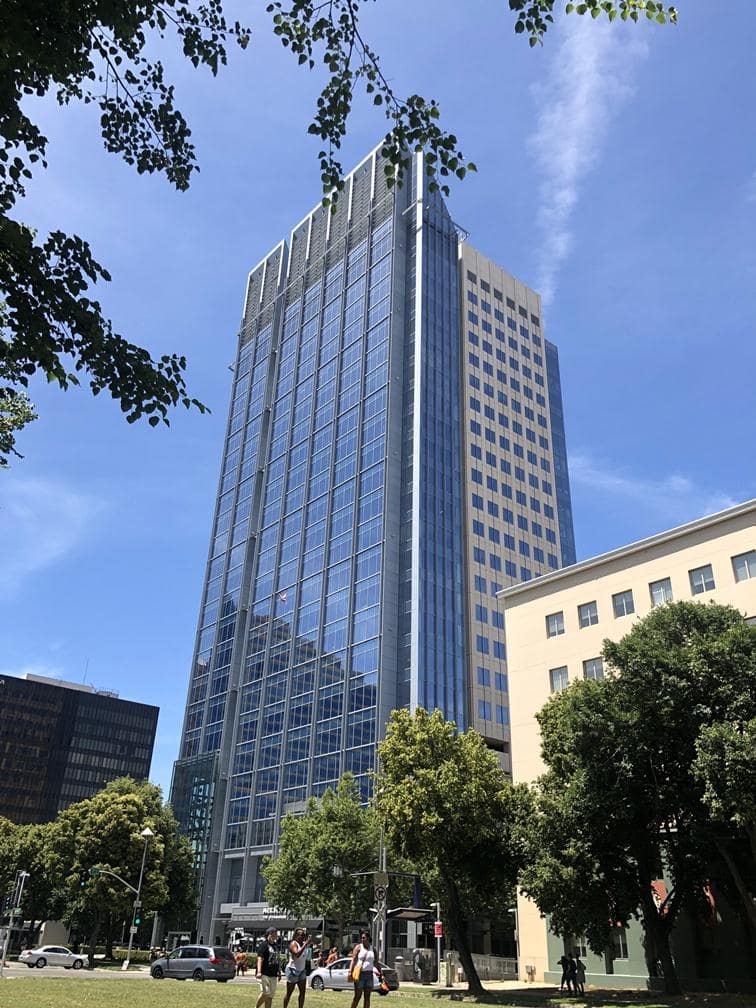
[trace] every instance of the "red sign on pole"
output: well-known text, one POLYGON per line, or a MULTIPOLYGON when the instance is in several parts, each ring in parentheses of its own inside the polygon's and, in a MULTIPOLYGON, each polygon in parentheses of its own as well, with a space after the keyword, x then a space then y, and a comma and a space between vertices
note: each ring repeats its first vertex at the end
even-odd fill
POLYGON ((443 938, 443 925, 441 921, 434 921, 434 938, 443 938))

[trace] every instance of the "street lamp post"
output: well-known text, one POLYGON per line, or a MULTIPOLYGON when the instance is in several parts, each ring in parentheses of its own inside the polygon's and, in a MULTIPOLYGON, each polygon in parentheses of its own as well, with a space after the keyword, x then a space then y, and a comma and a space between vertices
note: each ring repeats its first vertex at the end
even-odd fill
POLYGON ((20 908, 24 888, 26 880, 30 877, 30 873, 24 870, 20 870, 17 874, 13 900, 13 906, 10 911, 9 918, 9 924, 5 932, 2 945, 2 949, 0 949, 0 978, 2 978, 9 944, 13 928, 13 922, 20 908))
POLYGON ((144 839, 144 846, 138 884, 133 907, 132 921, 130 929, 127 956, 122 966, 122 971, 128 971, 134 935, 137 929, 136 921, 137 913, 141 906, 141 889, 143 880, 148 844, 150 838, 155 835, 148 826, 140 834, 144 839))

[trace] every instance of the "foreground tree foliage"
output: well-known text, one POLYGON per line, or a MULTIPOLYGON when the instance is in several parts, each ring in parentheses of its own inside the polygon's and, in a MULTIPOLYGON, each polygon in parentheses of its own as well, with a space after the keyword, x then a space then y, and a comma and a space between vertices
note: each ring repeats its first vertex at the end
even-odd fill
POLYGON ((305 812, 298 816, 287 815, 282 823, 277 855, 265 863, 263 873, 267 881, 266 898, 269 904, 281 908, 294 917, 324 916, 337 922, 337 944, 342 944, 345 926, 363 919, 372 899, 373 879, 366 875, 355 877, 354 873, 370 871, 377 866, 379 843, 379 826, 374 812, 361 806, 359 789, 351 774, 345 774, 335 790, 327 789, 321 799, 309 799, 305 812))
MULTIPOLYGON (((11 456, 21 457, 15 447, 16 435, 23 427, 36 418, 36 412, 25 393, 8 385, 0 385, 0 469, 8 467, 8 461, 11 456)), ((2 383, 2 369, 0 369, 0 383, 2 383)))
POLYGON ((510 906, 524 857, 526 824, 531 809, 528 788, 510 784, 481 737, 473 731, 461 733, 437 710, 430 714, 419 707, 412 716, 405 710, 392 712, 385 740, 379 745, 380 771, 375 794, 375 807, 388 842, 418 868, 419 873, 437 889, 451 930, 454 947, 458 950, 471 995, 484 993, 472 959, 468 936, 469 921, 500 914, 502 907, 510 906))
MULTIPOLYGON (((739 612, 731 607, 682 602, 656 607, 619 642, 605 641, 603 658, 617 677, 576 683, 550 700, 538 715, 547 772, 538 783, 537 811, 532 824, 529 861, 520 884, 550 918, 553 929, 564 935, 586 934, 594 951, 603 952, 609 944, 611 927, 637 917, 643 926, 649 971, 655 975, 659 963, 668 994, 681 989, 670 950, 670 935, 683 909, 707 913, 705 890, 711 880, 723 840, 737 840, 741 825, 729 810, 714 814, 696 760, 708 744, 708 726, 748 724, 756 715, 756 629, 747 625, 739 612), (653 899, 652 882, 665 879, 667 895, 660 903, 653 899)), ((717 794, 726 786, 709 760, 707 773, 717 794)), ((747 789, 747 771, 735 773, 740 790, 747 789)))
POLYGON ((88 876, 92 867, 114 872, 136 888, 145 844, 140 832, 148 825, 155 835, 149 842, 142 891, 144 914, 162 913, 169 929, 190 919, 194 913, 193 856, 189 841, 180 834, 170 806, 164 804, 158 786, 124 777, 108 784, 101 792, 62 811, 55 821, 40 825, 16 825, 0 819, 0 887, 5 892, 12 884, 18 869, 29 872, 22 903, 25 920, 31 920, 33 941, 45 919, 62 919, 89 947, 90 966, 99 935, 124 920, 131 920, 134 893, 110 875, 88 876))
MULTIPOLYGON (((157 358, 115 332, 90 290, 111 277, 82 238, 57 230, 42 237, 12 214, 36 168, 46 168, 47 140, 28 113, 24 98, 54 93, 61 106, 76 100, 98 106, 103 145, 142 173, 161 172, 177 190, 185 190, 198 166, 188 123, 180 111, 162 62, 153 56, 157 42, 171 35, 185 58, 215 75, 226 62, 228 44, 249 45, 250 30, 225 18, 222 0, 4 0, 0 25, 0 467, 16 452, 14 435, 35 416, 22 392, 37 373, 64 389, 87 380, 93 395, 108 390, 131 423, 143 417, 152 425, 167 423, 175 405, 207 409, 187 392, 184 375, 187 360, 179 353, 157 358)), ((448 192, 447 178, 461 178, 476 166, 464 158, 455 136, 441 128, 438 104, 417 94, 399 97, 360 28, 359 14, 366 0, 333 0, 324 6, 308 0, 274 0, 268 7, 274 31, 304 67, 322 63, 329 74, 308 130, 323 141, 320 164, 324 203, 330 203, 342 188, 342 167, 336 156, 346 133, 357 87, 385 111, 389 126, 384 146, 391 183, 401 184, 409 151, 425 149, 430 188, 448 192)), ((676 19, 676 11, 652 0, 589 0, 564 7, 566 12, 637 20, 642 15, 660 22, 676 19)), ((555 0, 509 0, 517 33, 526 33, 532 45, 542 40, 554 16, 555 0)))
POLYGON ((178 826, 170 806, 163 804, 160 788, 147 782, 137 783, 128 777, 111 782, 96 795, 68 808, 56 820, 56 847, 63 866, 66 903, 63 919, 87 942, 91 967, 101 929, 110 914, 117 920, 130 920, 135 894, 110 875, 102 873, 81 884, 82 874, 94 868, 115 873, 133 886, 137 886, 144 848, 143 829, 148 826, 154 833, 148 844, 141 898, 145 913, 168 911, 175 915, 190 915, 193 909, 193 894, 189 883, 193 854, 188 840, 178 834, 178 826))
POLYGON ((0 892, 4 894, 12 891, 18 871, 23 870, 29 873, 24 885, 23 902, 24 919, 30 923, 29 940, 35 944, 41 926, 45 920, 59 918, 65 911, 65 900, 62 888, 62 864, 56 844, 57 837, 55 823, 20 825, 0 818, 0 892))
POLYGON ((756 719, 745 721, 734 718, 724 723, 714 723, 702 729, 697 744, 697 757, 692 770, 705 789, 705 799, 709 806, 715 825, 715 843, 729 874, 746 916, 756 938, 756 719))

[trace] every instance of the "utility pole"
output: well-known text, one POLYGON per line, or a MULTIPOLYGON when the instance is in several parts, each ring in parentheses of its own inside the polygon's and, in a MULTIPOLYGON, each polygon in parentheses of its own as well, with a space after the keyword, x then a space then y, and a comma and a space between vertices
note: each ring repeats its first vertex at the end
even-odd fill
POLYGON ((159 914, 155 910, 153 920, 153 925, 151 939, 151 948, 157 947, 157 937, 159 928, 160 920, 159 914))
POLYGON ((441 905, 438 901, 433 904, 435 909, 434 936, 435 934, 437 953, 437 985, 442 986, 442 974, 441 947, 443 935, 443 928, 441 916, 441 905))
POLYGON ((381 829, 379 845, 379 870, 373 874, 374 884, 374 894, 377 912, 375 922, 376 934, 375 938, 376 956, 379 962, 384 962, 385 946, 385 931, 388 895, 389 877, 386 866, 386 851, 382 829, 381 829))

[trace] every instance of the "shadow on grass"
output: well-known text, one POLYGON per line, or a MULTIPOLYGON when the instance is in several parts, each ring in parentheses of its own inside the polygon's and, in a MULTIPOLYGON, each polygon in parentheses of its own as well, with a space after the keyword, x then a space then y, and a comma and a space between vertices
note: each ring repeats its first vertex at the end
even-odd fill
POLYGON ((575 998, 555 990, 552 986, 523 989, 490 991, 479 997, 470 996, 463 990, 441 990, 429 994, 433 999, 452 1002, 463 1001, 470 1003, 505 1006, 509 1008, 588 1008, 689 1008, 753 1008, 756 1003, 753 996, 721 993, 692 993, 675 996, 667 996, 658 992, 644 991, 590 990, 583 996, 575 998))

